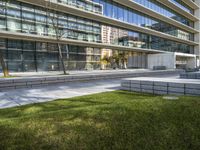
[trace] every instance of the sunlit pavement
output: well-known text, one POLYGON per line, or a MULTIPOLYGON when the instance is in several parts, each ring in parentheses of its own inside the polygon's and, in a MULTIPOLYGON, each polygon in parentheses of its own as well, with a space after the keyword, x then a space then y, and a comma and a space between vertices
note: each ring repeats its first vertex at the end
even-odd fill
POLYGON ((80 82, 73 83, 61 84, 45 87, 41 87, 33 89, 22 89, 14 90, 6 92, 1 92, 0 95, 0 108, 5 108, 10 107, 23 105, 31 103, 36 103, 54 100, 56 99, 67 98, 86 95, 103 92, 116 90, 119 89, 120 84, 120 80, 103 80, 105 81, 100 80, 100 81, 80 82))
MULTIPOLYGON (((68 98, 98 93, 117 90, 118 89, 120 89, 120 84, 121 80, 119 79, 111 79, 109 80, 101 80, 82 82, 74 82, 59 84, 48 86, 41 87, 30 89, 22 89, 12 90, 4 92, 0 92, 0 108, 5 108, 24 105, 32 103, 36 103, 49 101, 57 99, 68 98)), ((164 75, 163 78, 178 78, 178 76, 172 75, 164 75)))

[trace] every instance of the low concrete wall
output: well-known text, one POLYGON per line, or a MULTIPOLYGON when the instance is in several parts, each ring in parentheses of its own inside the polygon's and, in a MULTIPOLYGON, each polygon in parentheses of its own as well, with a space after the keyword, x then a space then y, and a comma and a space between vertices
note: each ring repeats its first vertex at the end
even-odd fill
POLYGON ((96 80, 108 79, 123 78, 132 77, 151 76, 161 75, 172 74, 178 74, 182 71, 178 71, 172 70, 170 71, 168 70, 164 71, 157 71, 139 72, 140 73, 132 72, 121 72, 117 73, 115 72, 111 73, 93 74, 73 75, 61 76, 43 77, 25 78, 19 78, 1 79, 0 82, 0 91, 5 91, 14 89, 25 88, 32 88, 42 86, 46 86, 55 84, 71 82, 83 81, 96 80))
POLYGON ((175 69, 176 67, 175 62, 176 58, 174 53, 162 53, 160 54, 148 54, 148 67, 149 69, 153 69, 154 66, 164 66, 168 69, 175 69))
POLYGON ((190 72, 188 73, 182 73, 180 74, 180 78, 185 79, 200 79, 200 72, 190 72))
POLYGON ((189 95, 200 96, 200 82, 198 82, 195 80, 176 79, 166 79, 168 80, 161 78, 132 78, 130 79, 123 79, 121 82, 121 89, 124 90, 137 92, 141 92, 154 94, 158 94, 163 95, 163 94, 176 95, 189 95))

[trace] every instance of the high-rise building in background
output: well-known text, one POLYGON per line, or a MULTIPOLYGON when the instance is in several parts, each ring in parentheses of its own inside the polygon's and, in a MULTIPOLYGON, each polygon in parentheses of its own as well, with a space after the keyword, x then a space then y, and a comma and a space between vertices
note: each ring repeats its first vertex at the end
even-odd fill
POLYGON ((148 68, 152 69, 155 66, 165 66, 169 69, 182 68, 192 68, 199 67, 200 47, 200 1, 198 0, 110 0, 11 0, 6 4, 4 1, 0 0, 0 50, 4 56, 9 71, 17 72, 38 71, 55 71, 62 70, 58 49, 52 22, 52 17, 56 17, 59 30, 63 34, 60 41, 65 64, 68 70, 102 69, 102 63, 106 64, 107 68, 148 68), (51 1, 52 5, 47 5, 48 1, 51 1))

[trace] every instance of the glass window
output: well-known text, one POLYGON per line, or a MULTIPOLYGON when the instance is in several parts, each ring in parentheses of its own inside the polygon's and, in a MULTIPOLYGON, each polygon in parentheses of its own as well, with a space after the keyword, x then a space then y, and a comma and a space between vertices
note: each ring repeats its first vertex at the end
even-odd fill
POLYGON ((0 30, 6 30, 6 19, 5 18, 1 18, 0 16, 0 30))
POLYGON ((35 29, 35 25, 31 23, 23 23, 22 26, 22 32, 24 33, 35 34, 36 33, 35 29))
POLYGON ((20 32, 21 32, 21 22, 17 20, 13 19, 7 19, 7 27, 9 31, 20 32))

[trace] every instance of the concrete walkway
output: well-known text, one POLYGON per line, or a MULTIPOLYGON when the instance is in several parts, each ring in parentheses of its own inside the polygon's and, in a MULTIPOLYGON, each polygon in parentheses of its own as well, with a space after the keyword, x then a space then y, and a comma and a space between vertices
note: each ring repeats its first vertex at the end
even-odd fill
MULTIPOLYGON (((121 79, 110 79, 105 80, 93 80, 86 82, 71 82, 59 84, 54 84, 30 89, 30 88, 10 90, 5 92, 0 92, 0 109, 3 108, 7 108, 11 107, 24 105, 32 103, 36 103, 50 101, 57 99, 68 98, 79 96, 104 92, 116 90, 120 88, 121 79)), ((160 76, 155 76, 153 77, 172 78, 178 78, 178 73, 177 75, 173 74, 166 74, 164 75, 160 76)))
POLYGON ((111 91, 119 89, 120 85, 120 80, 114 79, 116 80, 102 80, 86 82, 79 82, 63 84, 59 84, 51 86, 46 87, 42 87, 31 89, 23 89, 13 90, 6 92, 1 92, 0 95, 0 108, 5 108, 17 106, 24 105, 32 103, 36 103, 49 101, 57 99, 68 98, 98 93, 102 92, 111 91))

